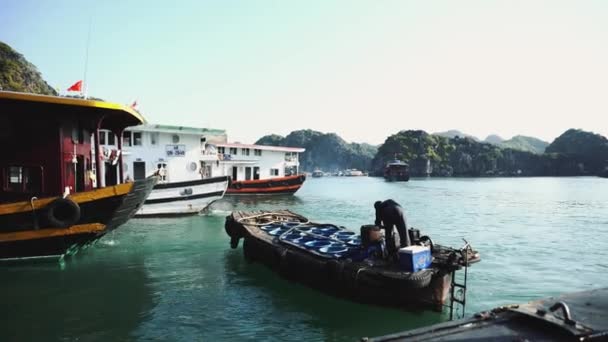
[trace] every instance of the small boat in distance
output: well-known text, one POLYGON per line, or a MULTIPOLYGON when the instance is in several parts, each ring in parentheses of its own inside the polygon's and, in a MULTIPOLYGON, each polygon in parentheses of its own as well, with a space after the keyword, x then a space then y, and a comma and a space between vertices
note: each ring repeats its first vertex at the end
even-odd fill
POLYGON ((119 152, 112 155, 109 168, 100 168, 102 161, 102 150, 98 143, 99 129, 106 129, 121 137, 125 127, 143 124, 144 118, 131 108, 107 102, 60 97, 0 91, 0 144, 2 152, 0 159, 0 176, 3 182, 0 192, 0 259, 17 259, 43 257, 60 257, 74 253, 84 246, 93 242, 128 221, 142 205, 159 178, 155 176, 124 183, 122 156, 119 152))
POLYGON ((417 230, 412 229, 410 233, 416 245, 399 251, 400 259, 399 263, 385 257, 383 245, 377 227, 373 235, 369 225, 361 227, 361 235, 337 225, 311 222, 307 218, 287 210, 271 211, 236 211, 226 218, 225 229, 231 240, 231 247, 236 248, 242 238, 244 257, 250 261, 260 262, 288 278, 336 295, 367 303, 408 308, 426 308, 442 311, 445 306, 453 307, 455 301, 454 292, 455 287, 466 289, 466 267, 480 260, 479 254, 471 249, 468 243, 461 250, 433 244, 429 237, 420 236, 417 230), (454 284, 455 272, 465 268, 464 284, 454 284), (401 255, 407 255, 411 250, 409 264, 405 256, 401 261, 401 255))
POLYGON ((312 173, 312 177, 315 178, 320 178, 324 176, 324 172, 319 169, 315 169, 312 173))
POLYGON ((384 171, 384 178, 388 181, 409 181, 409 165, 402 161, 396 159, 386 164, 384 171))
POLYGON ((355 169, 347 169, 346 171, 345 169, 344 175, 347 176, 353 177, 364 176, 364 174, 362 171, 355 169))

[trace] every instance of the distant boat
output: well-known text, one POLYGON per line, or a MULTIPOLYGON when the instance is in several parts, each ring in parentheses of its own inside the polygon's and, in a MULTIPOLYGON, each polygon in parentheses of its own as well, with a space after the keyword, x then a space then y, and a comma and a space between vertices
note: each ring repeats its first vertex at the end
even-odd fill
POLYGON ((384 172, 384 178, 388 181, 409 181, 409 165, 402 161, 396 159, 386 164, 384 172))
POLYGON ((324 175, 324 174, 321 170, 317 169, 313 171, 312 176, 312 177, 317 178, 323 177, 324 175))
POLYGON ((345 172, 345 176, 362 176, 364 175, 362 171, 355 169, 347 169, 345 172))

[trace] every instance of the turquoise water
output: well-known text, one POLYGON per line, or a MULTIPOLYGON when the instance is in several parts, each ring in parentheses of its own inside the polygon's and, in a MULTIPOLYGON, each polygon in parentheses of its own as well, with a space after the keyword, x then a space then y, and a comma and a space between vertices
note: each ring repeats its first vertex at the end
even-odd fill
POLYGON ((432 312, 410 313, 394 309, 363 305, 332 297, 282 279, 262 266, 244 262, 241 249, 231 250, 223 228, 224 218, 233 209, 266 209, 289 208, 317 221, 327 221, 355 228, 373 221, 373 201, 392 197, 405 207, 409 225, 419 228, 438 243, 461 246, 465 237, 482 255, 483 261, 470 269, 467 313, 509 303, 521 302, 558 293, 606 286, 608 267, 608 180, 597 178, 414 179, 407 183, 387 183, 378 178, 310 178, 296 196, 241 198, 215 203, 210 213, 204 216, 175 219, 134 220, 61 265, 55 262, 0 264, 0 289, 2 296, 0 315, 0 341, 50 340, 109 341, 136 340, 277 340, 353 340, 363 336, 380 335, 439 322, 446 317, 432 312))

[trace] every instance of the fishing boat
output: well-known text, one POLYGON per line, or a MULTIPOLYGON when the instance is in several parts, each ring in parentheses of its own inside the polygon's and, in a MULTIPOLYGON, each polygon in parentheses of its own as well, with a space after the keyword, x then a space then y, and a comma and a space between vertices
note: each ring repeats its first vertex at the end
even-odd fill
MULTIPOLYGON (((218 171, 219 158, 213 144, 226 141, 226 134, 224 130, 154 124, 147 124, 129 128, 122 134, 125 177, 136 180, 143 179, 152 175, 159 175, 159 181, 144 204, 136 214, 137 217, 178 216, 198 214, 212 203, 224 197, 230 178, 218 171)), ((109 132, 101 131, 100 144, 105 149, 112 151, 118 140, 109 132)))
POLYGON ((367 342, 414 341, 564 341, 608 341, 608 288, 599 289, 572 293, 551 297, 522 304, 501 306, 492 310, 478 313, 471 318, 436 324, 426 327, 398 333, 372 338, 361 338, 367 342))
POLYGON ((409 181, 410 176, 409 175, 409 165, 402 161, 395 159, 395 160, 388 162, 384 170, 384 178, 388 181, 409 181))
POLYGON ((306 180, 306 175, 299 173, 299 153, 305 152, 304 148, 244 144, 238 143, 224 143, 216 143, 214 147, 219 156, 219 162, 212 167, 220 174, 230 176, 230 182, 225 195, 265 195, 292 194, 298 191, 306 180))
POLYGON ((312 177, 315 178, 320 178, 324 176, 323 170, 322 172, 320 169, 315 169, 312 173, 312 177))
POLYGON ((16 259, 38 257, 60 257, 74 252, 103 236, 129 220, 142 205, 157 181, 157 176, 124 183, 122 157, 119 153, 112 154, 108 168, 99 167, 102 163, 102 151, 99 145, 99 129, 107 129, 120 136, 126 127, 144 123, 144 118, 131 108, 108 102, 0 91, 0 107, 2 111, 0 118, 0 175, 2 182, 0 193, 0 259, 16 259))
MULTIPOLYGON (((464 299, 454 295, 454 288, 466 289, 466 285, 455 282, 455 272, 465 268, 465 284, 467 266, 480 260, 479 254, 467 245, 460 250, 433 244, 429 237, 413 238, 421 246, 411 247, 429 251, 425 258, 416 259, 416 267, 405 271, 402 265, 382 256, 383 247, 381 243, 337 225, 311 222, 305 217, 287 210, 275 211, 236 211, 226 218, 225 230, 231 239, 231 247, 237 249, 240 239, 244 239, 243 250, 246 259, 259 262, 275 270, 287 278, 336 295, 363 302, 407 308, 428 308, 441 311, 444 306, 454 307, 453 299, 464 303, 464 299), (419 266, 419 261, 426 262, 428 267, 419 266)), ((370 232, 369 226, 363 226, 361 232, 370 232)))

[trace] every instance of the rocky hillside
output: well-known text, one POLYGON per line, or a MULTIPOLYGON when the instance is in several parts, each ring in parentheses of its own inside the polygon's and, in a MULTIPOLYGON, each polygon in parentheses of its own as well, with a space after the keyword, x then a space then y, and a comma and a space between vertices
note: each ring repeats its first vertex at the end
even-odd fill
POLYGON ((5 90, 50 95, 57 95, 56 91, 44 81, 40 73, 34 65, 29 62, 20 54, 14 50, 7 44, 0 42, 0 89, 5 90))
POLYGON ((604 137, 592 133, 575 130, 569 130, 553 142, 547 149, 547 153, 541 154, 479 142, 469 138, 450 138, 429 134, 423 131, 409 131, 400 132, 388 137, 380 147, 372 162, 372 170, 380 175, 386 162, 396 157, 410 163, 411 175, 417 176, 562 176, 598 174, 608 162, 608 143, 604 137))
POLYGON ((357 169, 366 171, 370 169, 371 161, 377 151, 376 147, 368 144, 348 143, 334 133, 326 133, 310 130, 299 130, 292 132, 285 137, 277 135, 268 135, 259 139, 256 144, 279 146, 304 147, 306 150, 300 157, 301 170, 306 171, 312 171, 318 168, 326 172, 347 169, 357 169))

